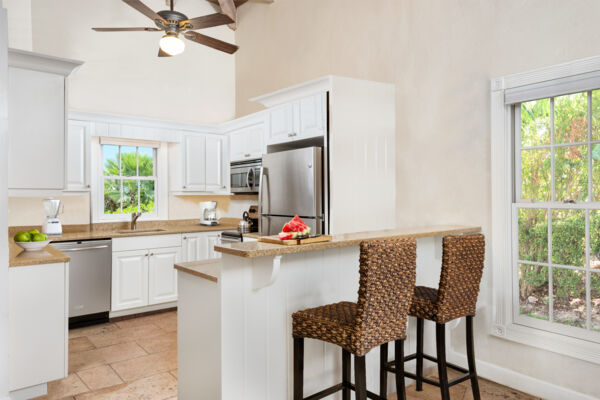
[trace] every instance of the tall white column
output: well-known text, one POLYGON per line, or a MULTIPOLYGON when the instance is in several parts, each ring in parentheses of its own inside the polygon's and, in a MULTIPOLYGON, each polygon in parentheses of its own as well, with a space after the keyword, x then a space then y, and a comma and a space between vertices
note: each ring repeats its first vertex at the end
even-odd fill
POLYGON ((8 66, 7 53, 8 41, 7 14, 5 9, 0 8, 0 399, 8 398, 8 247, 7 210, 8 206, 7 191, 7 177, 8 173, 7 154, 8 119, 7 106, 8 66))

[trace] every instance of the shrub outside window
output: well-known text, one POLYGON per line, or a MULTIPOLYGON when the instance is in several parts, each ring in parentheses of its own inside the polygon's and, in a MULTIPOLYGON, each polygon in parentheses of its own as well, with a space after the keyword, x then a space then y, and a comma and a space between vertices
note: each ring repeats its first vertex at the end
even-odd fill
POLYGON ((525 102, 515 105, 515 201, 513 205, 513 217, 515 222, 513 267, 516 271, 514 285, 514 315, 516 323, 600 342, 600 89, 525 102))
POLYGON ((122 145, 102 144, 102 150, 103 210, 104 216, 129 214, 137 212, 152 216, 157 215, 156 192, 156 149, 151 147, 128 145, 122 145))

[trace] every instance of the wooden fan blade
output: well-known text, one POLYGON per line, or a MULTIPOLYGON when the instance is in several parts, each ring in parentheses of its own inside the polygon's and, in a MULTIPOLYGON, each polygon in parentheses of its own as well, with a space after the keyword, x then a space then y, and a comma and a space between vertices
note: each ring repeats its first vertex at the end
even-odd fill
POLYGON ((160 48, 159 47, 158 56, 159 57, 172 57, 171 55, 165 52, 160 48))
POLYGON ((107 32, 128 31, 159 31, 161 30, 156 28, 140 27, 136 27, 116 28, 98 28, 94 27, 93 30, 99 32, 107 32))
POLYGON ((193 27, 189 29, 197 30, 195 29, 202 29, 217 26, 229 24, 234 22, 230 17, 224 14, 220 13, 216 13, 209 15, 203 16, 191 19, 188 21, 193 27))
POLYGON ((186 39, 190 40, 221 51, 231 54, 235 53, 239 47, 235 45, 207 36, 194 31, 189 31, 185 33, 186 39))
POLYGON ((237 11, 236 6, 234 2, 234 0, 218 0, 220 6, 224 14, 228 16, 235 22, 237 19, 237 11))
POLYGON ((167 21, 162 17, 147 6, 139 0, 122 0, 127 4, 149 18, 153 20, 159 20, 166 24, 167 21))

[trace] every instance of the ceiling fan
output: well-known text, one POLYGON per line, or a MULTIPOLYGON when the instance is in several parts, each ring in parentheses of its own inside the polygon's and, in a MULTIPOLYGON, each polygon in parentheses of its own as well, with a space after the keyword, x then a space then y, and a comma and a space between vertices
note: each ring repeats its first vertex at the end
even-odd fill
POLYGON ((217 13, 190 19, 185 15, 173 9, 173 0, 170 0, 170 10, 166 10, 155 12, 139 0, 121 0, 154 21, 156 28, 152 27, 99 28, 91 28, 95 31, 102 32, 135 31, 164 31, 165 35, 160 39, 158 57, 168 57, 177 55, 183 52, 185 48, 184 41, 179 38, 180 33, 185 38, 189 40, 227 53, 232 54, 238 50, 238 46, 195 32, 195 30, 200 29, 229 24, 235 22, 232 18, 222 13, 217 13))

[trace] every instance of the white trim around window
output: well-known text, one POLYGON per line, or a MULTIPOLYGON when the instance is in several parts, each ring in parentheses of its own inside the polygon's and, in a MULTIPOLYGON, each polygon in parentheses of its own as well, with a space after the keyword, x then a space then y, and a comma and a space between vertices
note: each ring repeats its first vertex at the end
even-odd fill
MULTIPOLYGON (((137 140, 126 140, 126 142, 114 142, 109 138, 110 143, 124 145, 132 145, 152 147, 156 149, 155 170, 155 201, 156 209, 155 213, 149 214, 143 214, 138 220, 168 220, 168 151, 166 143, 137 140)), ((109 142, 99 137, 93 137, 91 141, 91 211, 91 218, 93 223, 102 222, 117 222, 130 221, 131 216, 127 214, 104 214, 104 178, 102 175, 103 168, 102 163, 102 143, 107 144, 109 142)))
POLYGON ((598 56, 491 80, 491 130, 492 220, 491 241, 493 280, 493 310, 491 334, 495 336, 595 363, 600 364, 600 344, 590 340, 569 336, 567 330, 562 334, 520 324, 514 313, 513 279, 516 272, 513 266, 513 226, 514 222, 513 203, 515 182, 514 133, 515 120, 512 103, 526 99, 529 94, 538 93, 543 89, 543 97, 575 92, 590 89, 582 86, 582 81, 595 82, 600 73, 600 56, 598 56))

